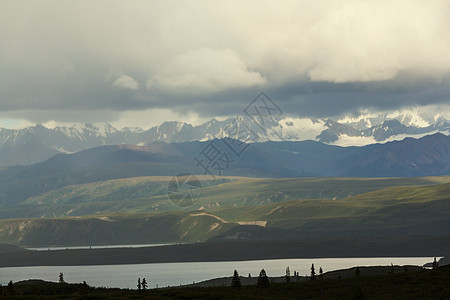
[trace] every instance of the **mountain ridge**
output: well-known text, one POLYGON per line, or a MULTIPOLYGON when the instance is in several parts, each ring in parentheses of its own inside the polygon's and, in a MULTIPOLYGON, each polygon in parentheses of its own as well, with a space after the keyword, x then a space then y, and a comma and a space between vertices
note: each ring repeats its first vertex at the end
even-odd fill
MULTIPOLYGON (((178 143, 196 141, 207 141, 216 138, 231 137, 227 129, 233 126, 237 118, 231 118, 220 121, 214 118, 197 126, 182 122, 174 121, 168 121, 147 130, 139 128, 124 127, 120 130, 107 123, 94 123, 75 124, 70 127, 60 127, 48 128, 40 124, 22 129, 10 129, 0 128, 0 166, 29 165, 45 160, 59 153, 72 153, 103 145, 110 145, 127 144, 144 146, 157 142, 178 143)), ((300 119, 286 117, 278 120, 270 120, 263 131, 254 124, 250 124, 250 129, 252 133, 238 138, 249 143, 269 141, 294 141, 313 140, 328 144, 334 144, 342 146, 359 146, 402 139, 406 137, 418 137, 439 132, 446 134, 450 134, 450 122, 442 117, 436 118, 433 123, 424 120, 418 116, 407 115, 394 117, 385 116, 361 118, 356 120, 350 119, 333 120, 329 119, 300 119)))
POLYGON ((390 142, 385 144, 376 144, 360 147, 342 147, 324 144, 316 141, 282 142, 266 142, 249 144, 245 152, 239 157, 227 148, 225 144, 231 141, 217 139, 205 142, 200 141, 144 146, 126 145, 104 146, 97 147, 71 154, 58 154, 43 162, 28 166, 17 166, 0 169, 0 204, 5 204, 23 201, 32 196, 69 185, 113 179, 146 176, 172 176, 182 173, 201 175, 208 175, 206 170, 201 167, 196 160, 206 148, 214 144, 230 161, 228 166, 222 162, 217 164, 222 167, 222 173, 216 172, 211 164, 212 175, 276 178, 306 177, 410 177, 450 175, 450 137, 438 133, 418 139, 408 138, 401 141, 390 142))

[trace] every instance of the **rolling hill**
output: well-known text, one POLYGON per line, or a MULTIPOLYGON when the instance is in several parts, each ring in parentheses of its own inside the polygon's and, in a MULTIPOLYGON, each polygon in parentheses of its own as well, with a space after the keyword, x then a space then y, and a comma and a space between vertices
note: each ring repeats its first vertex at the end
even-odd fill
MULTIPOLYGON (((318 199, 340 199, 363 193, 396 186, 411 186, 430 185, 450 182, 450 176, 407 178, 280 178, 276 179, 237 177, 218 177, 213 181, 210 176, 199 176, 202 187, 200 198, 189 210, 245 206, 257 206, 291 200, 318 199)), ((0 212, 0 218, 51 217, 83 216, 87 215, 108 214, 116 212, 133 213, 164 212, 175 211, 182 209, 171 202, 167 195, 168 184, 172 177, 158 176, 146 176, 102 181, 77 185, 71 185, 44 193, 27 199, 19 205, 4 207, 0 212)))
POLYGON ((399 240, 403 238, 440 237, 450 236, 450 183, 431 186, 411 187, 394 187, 338 200, 315 199, 287 201, 258 206, 220 208, 216 207, 202 210, 161 213, 131 214, 112 214, 99 216, 43 219, 8 219, 0 220, 0 243, 6 243, 31 246, 67 245, 124 244, 167 242, 177 243, 186 242, 245 240, 265 240, 339 238, 368 237, 372 238, 395 237, 399 240))

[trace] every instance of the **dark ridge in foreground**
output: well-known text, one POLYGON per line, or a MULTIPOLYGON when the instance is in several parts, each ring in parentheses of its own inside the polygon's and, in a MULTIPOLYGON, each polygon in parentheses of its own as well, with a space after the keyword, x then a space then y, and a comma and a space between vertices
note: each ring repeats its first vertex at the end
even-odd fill
MULTIPOLYGON (((345 269, 326 272, 320 278, 326 279, 347 278, 355 277, 355 273, 359 272, 360 276, 367 276, 388 275, 394 273, 396 273, 422 270, 424 268, 417 266, 396 266, 378 266, 356 267, 345 269)), ((190 287, 212 287, 231 286, 231 281, 233 277, 224 277, 220 278, 216 278, 188 285, 190 287)), ((240 276, 241 285, 257 285, 258 276, 251 277, 240 276)), ((292 282, 303 282, 312 279, 308 276, 292 276, 288 279, 292 282)), ((275 283, 286 283, 286 276, 282 276, 280 277, 269 277, 270 282, 275 283)))
POLYGON ((91 287, 87 284, 73 284, 46 282, 38 280, 23 281, 0 288, 0 296, 5 296, 9 299, 127 299, 448 299, 450 292, 450 265, 431 270, 421 270, 405 268, 399 267, 384 267, 380 276, 379 267, 373 267, 364 268, 363 272, 357 272, 356 268, 337 271, 347 273, 349 277, 328 277, 328 272, 322 277, 317 276, 315 280, 303 279, 303 281, 295 281, 293 277, 289 283, 280 283, 272 282, 266 287, 255 285, 248 285, 240 287, 177 287, 147 290, 143 291, 125 289, 99 288, 91 287))
POLYGON ((414 256, 443 256, 447 254, 450 247, 450 236, 437 236, 435 237, 394 237, 372 238, 326 239, 315 239, 276 241, 215 242, 136 248, 55 250, 43 251, 20 251, 4 253, 0 253, 0 267, 35 266, 58 266, 126 264, 150 263, 181 262, 228 261, 299 258, 338 257, 385 257, 414 256))

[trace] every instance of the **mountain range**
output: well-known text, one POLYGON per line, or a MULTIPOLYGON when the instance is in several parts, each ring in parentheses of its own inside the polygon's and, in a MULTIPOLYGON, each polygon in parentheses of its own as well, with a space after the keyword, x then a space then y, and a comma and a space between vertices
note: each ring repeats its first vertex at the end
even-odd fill
POLYGON ((168 144, 164 142, 154 143, 148 146, 120 145, 96 147, 71 154, 58 154, 43 162, 27 166, 16 166, 0 169, 0 204, 17 204, 33 196, 66 186, 114 179, 144 176, 172 176, 182 173, 254 177, 282 178, 297 177, 408 177, 442 175, 450 175, 450 137, 439 133, 418 139, 408 138, 383 144, 374 144, 361 147, 341 147, 313 141, 283 142, 267 142, 244 144, 245 151, 238 155, 226 145, 242 143, 228 138, 202 142, 198 141, 168 144), (217 165, 210 164, 210 169, 203 168, 199 161, 208 159, 204 154, 209 152, 213 144, 224 156, 217 156, 217 165))
POLYGON ((359 146, 402 139, 406 137, 419 137, 439 132, 448 135, 450 131, 450 122, 440 115, 433 118, 426 118, 422 115, 407 112, 394 115, 364 116, 357 118, 346 118, 338 120, 326 119, 302 119, 285 117, 277 120, 273 119, 266 122, 262 128, 242 117, 223 120, 212 119, 200 125, 196 126, 181 122, 165 122, 148 130, 126 127, 120 130, 107 123, 95 124, 87 123, 74 125, 70 127, 60 127, 48 128, 39 124, 35 126, 21 129, 10 129, 0 128, 0 166, 29 165, 43 161, 59 153, 71 153, 103 145, 117 145, 122 144, 146 146, 156 142, 177 143, 212 140, 216 138, 232 137, 250 143, 270 141, 300 141, 309 140, 318 141, 326 144, 344 146, 359 146), (244 135, 234 136, 229 130, 242 123, 247 126, 244 135))

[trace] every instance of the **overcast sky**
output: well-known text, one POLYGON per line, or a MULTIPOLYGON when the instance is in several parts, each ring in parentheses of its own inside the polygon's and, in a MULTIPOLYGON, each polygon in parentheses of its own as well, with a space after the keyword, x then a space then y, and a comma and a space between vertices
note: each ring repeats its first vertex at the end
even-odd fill
POLYGON ((448 115, 450 99, 450 0, 381 0, 349 1, 345 0, 285 1, 167 1, 41 0, 37 1, 1 0, 0 5, 0 126, 18 127, 39 122, 110 122, 114 124, 146 127, 168 120, 179 120, 197 123, 212 117, 239 115, 259 91, 266 91, 287 115, 302 117, 330 117, 369 111, 379 111, 417 107, 434 108, 448 115))

